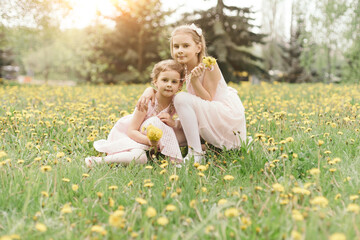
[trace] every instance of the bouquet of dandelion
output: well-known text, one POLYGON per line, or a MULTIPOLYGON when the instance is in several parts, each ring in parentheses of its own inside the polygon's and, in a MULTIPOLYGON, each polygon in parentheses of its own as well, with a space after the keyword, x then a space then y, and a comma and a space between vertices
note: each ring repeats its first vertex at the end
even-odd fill
POLYGON ((213 70, 216 63, 216 59, 212 57, 203 57, 202 63, 205 65, 205 68, 211 71, 213 70))
POLYGON ((150 124, 146 128, 146 135, 150 141, 152 145, 152 146, 156 146, 158 141, 160 140, 163 134, 162 130, 150 124))

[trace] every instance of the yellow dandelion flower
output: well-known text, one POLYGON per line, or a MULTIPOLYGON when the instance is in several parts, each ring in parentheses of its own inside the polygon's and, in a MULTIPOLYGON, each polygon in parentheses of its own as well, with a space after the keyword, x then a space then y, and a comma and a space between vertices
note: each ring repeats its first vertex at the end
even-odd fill
POLYGON ((324 143, 324 141, 322 140, 318 140, 317 144, 319 147, 323 145, 324 143))
POLYGON ((200 166, 200 164, 196 162, 192 165, 196 168, 199 166, 200 166))
POLYGON ((177 209, 175 205, 170 204, 166 206, 165 210, 171 212, 176 211, 176 209, 177 209))
POLYGON ((195 200, 191 200, 189 204, 189 205, 191 208, 195 208, 196 206, 197 201, 195 200))
POLYGON ((179 176, 177 175, 171 175, 169 178, 170 181, 177 181, 179 178, 179 176))
POLYGON ((140 235, 138 233, 134 232, 133 232, 130 234, 131 238, 136 238, 140 235))
POLYGON ((218 202, 219 207, 220 206, 226 204, 228 201, 225 199, 220 199, 218 202))
POLYGON ((162 175, 166 173, 167 171, 168 170, 164 169, 160 171, 159 174, 162 175))
POLYGON ((72 187, 73 192, 74 191, 78 191, 79 187, 77 184, 73 184, 72 187))
POLYGON ((110 190, 117 190, 118 188, 118 186, 114 185, 110 186, 107 188, 110 190))
POLYGON ((332 234, 329 238, 329 240, 346 240, 346 238, 345 234, 341 233, 336 233, 332 234))
POLYGON ((163 134, 162 130, 150 124, 150 125, 146 127, 146 134, 149 140, 152 141, 159 141, 161 138, 163 134))
POLYGON ((320 170, 317 168, 313 168, 309 170, 309 173, 312 175, 319 175, 320 174, 320 170))
POLYGON ((62 207, 61 212, 62 214, 71 213, 72 213, 72 209, 70 205, 72 204, 68 203, 66 204, 62 207))
POLYGON ((337 196, 334 197, 335 200, 337 200, 341 198, 341 194, 339 193, 335 195, 337 196))
POLYGON ((216 59, 212 57, 203 57, 202 62, 205 66, 205 68, 209 68, 207 69, 212 70, 213 67, 216 63, 216 59))
POLYGON ((234 179, 235 178, 231 175, 225 175, 223 179, 227 181, 233 181, 234 179))
POLYGON ((139 203, 141 205, 147 204, 147 201, 145 199, 141 198, 136 198, 135 201, 139 203))
POLYGON ((357 214, 360 212, 360 206, 357 204, 350 203, 347 207, 346 211, 347 210, 349 212, 353 212, 357 214))
POLYGON ((239 212, 238 209, 234 208, 228 208, 230 209, 226 209, 224 215, 229 218, 231 217, 235 217, 239 216, 239 212))
POLYGON ((41 172, 45 173, 46 172, 50 172, 52 170, 51 166, 42 166, 41 168, 41 172))
POLYGON ((200 171, 204 171, 207 170, 207 166, 204 165, 200 165, 196 168, 200 171))
POLYGON ((208 234, 211 232, 213 232, 215 229, 216 228, 212 225, 210 225, 205 228, 205 233, 208 234))
POLYGON ((302 238, 302 237, 301 233, 298 232, 294 230, 291 232, 291 238, 294 240, 301 240, 302 238))
POLYGON ((276 183, 272 185, 272 187, 274 190, 275 191, 280 192, 284 192, 284 188, 281 184, 277 183, 276 183))
POLYGON ((81 177, 85 178, 89 177, 89 174, 85 173, 81 175, 83 176, 81 177))
POLYGON ((109 207, 114 207, 115 203, 116 202, 112 199, 114 198, 109 197, 108 199, 108 203, 109 207))
POLYGON ((124 219, 122 217, 115 214, 111 214, 108 221, 110 226, 117 227, 117 228, 125 226, 124 225, 124 219))
POLYGON ((7 153, 3 151, 0 151, 0 158, 7 156, 7 153))
POLYGON ((131 180, 127 185, 128 187, 133 186, 133 181, 131 180))
POLYGON ((62 181, 65 182, 70 182, 70 179, 66 178, 62 178, 62 181))
POLYGON ((166 163, 162 163, 160 166, 160 168, 164 168, 168 166, 169 165, 168 162, 164 162, 166 163))
POLYGON ((145 182, 144 187, 146 187, 150 188, 154 186, 154 184, 150 182, 151 183, 146 183, 145 182))
POLYGON ((157 213, 156 209, 152 207, 148 207, 145 214, 148 218, 152 218, 156 216, 157 214, 157 213))
POLYGON ((159 217, 157 220, 157 222, 159 225, 164 226, 168 224, 169 222, 168 218, 164 216, 163 217, 159 217))
POLYGON ((301 212, 295 209, 295 210, 292 211, 292 218, 296 221, 303 221, 304 219, 304 217, 301 213, 301 212))
POLYGON ((204 173, 200 172, 198 172, 197 175, 201 177, 204 177, 206 175, 204 173))
POLYGON ((95 232, 98 233, 102 235, 106 235, 107 233, 107 231, 102 227, 98 225, 95 225, 91 227, 91 232, 95 232))
POLYGON ((41 191, 41 195, 44 197, 49 197, 49 194, 45 191, 41 191))
POLYGON ((153 169, 153 167, 149 165, 148 165, 144 168, 147 169, 153 169))
POLYGON ((309 195, 310 195, 311 192, 309 190, 302 188, 298 187, 294 187, 293 189, 292 187, 292 192, 296 194, 309 195))
POLYGON ((353 201, 359 198, 359 196, 357 195, 352 195, 348 198, 352 201, 353 201))
POLYGON ((60 158, 65 156, 65 153, 63 152, 58 152, 56 156, 56 158, 60 158))
POLYGON ((246 202, 248 200, 248 196, 244 194, 241 196, 242 201, 246 202))
POLYGON ((255 188, 253 188, 257 191, 260 191, 264 189, 260 186, 255 186, 255 188))
POLYGON ((324 197, 322 196, 318 196, 310 200, 310 203, 313 205, 317 205, 321 207, 326 207, 328 204, 328 200, 324 197))
POLYGON ((103 197, 103 193, 101 192, 97 192, 96 195, 99 196, 97 197, 101 199, 103 197))
POLYGON ((45 225, 41 223, 36 223, 35 227, 37 231, 42 232, 46 232, 47 230, 47 229, 46 225, 45 225))

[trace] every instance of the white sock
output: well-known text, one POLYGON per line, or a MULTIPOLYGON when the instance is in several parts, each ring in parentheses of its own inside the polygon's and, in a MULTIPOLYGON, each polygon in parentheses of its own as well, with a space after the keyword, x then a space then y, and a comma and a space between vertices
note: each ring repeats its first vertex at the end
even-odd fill
POLYGON ((191 96, 187 93, 181 92, 176 95, 174 99, 174 105, 177 113, 181 122, 181 124, 185 134, 188 146, 196 152, 200 152, 202 151, 200 138, 199 131, 198 123, 196 114, 193 108, 192 100, 191 96))
POLYGON ((147 157, 145 151, 141 149, 132 149, 132 150, 125 152, 118 153, 106 156, 104 159, 104 162, 109 163, 117 163, 128 164, 134 160, 136 164, 143 164, 147 162, 147 157))

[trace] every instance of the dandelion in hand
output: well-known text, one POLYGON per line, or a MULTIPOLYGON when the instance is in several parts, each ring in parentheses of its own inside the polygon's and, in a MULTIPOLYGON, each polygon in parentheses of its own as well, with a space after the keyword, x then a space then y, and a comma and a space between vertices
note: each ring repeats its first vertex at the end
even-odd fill
POLYGON ((216 63, 216 59, 212 57, 203 57, 202 63, 203 62, 205 66, 205 68, 206 68, 211 71, 213 70, 216 63))
POLYGON ((161 138, 163 134, 162 130, 150 124, 146 128, 146 134, 148 138, 151 142, 158 142, 161 138))

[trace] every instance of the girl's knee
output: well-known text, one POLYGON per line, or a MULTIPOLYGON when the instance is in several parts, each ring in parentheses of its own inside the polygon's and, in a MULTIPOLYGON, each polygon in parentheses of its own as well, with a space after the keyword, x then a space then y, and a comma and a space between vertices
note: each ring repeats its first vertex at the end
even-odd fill
POLYGON ((183 92, 179 92, 181 93, 176 94, 173 101, 175 108, 182 105, 186 105, 191 104, 191 97, 189 93, 183 92))

